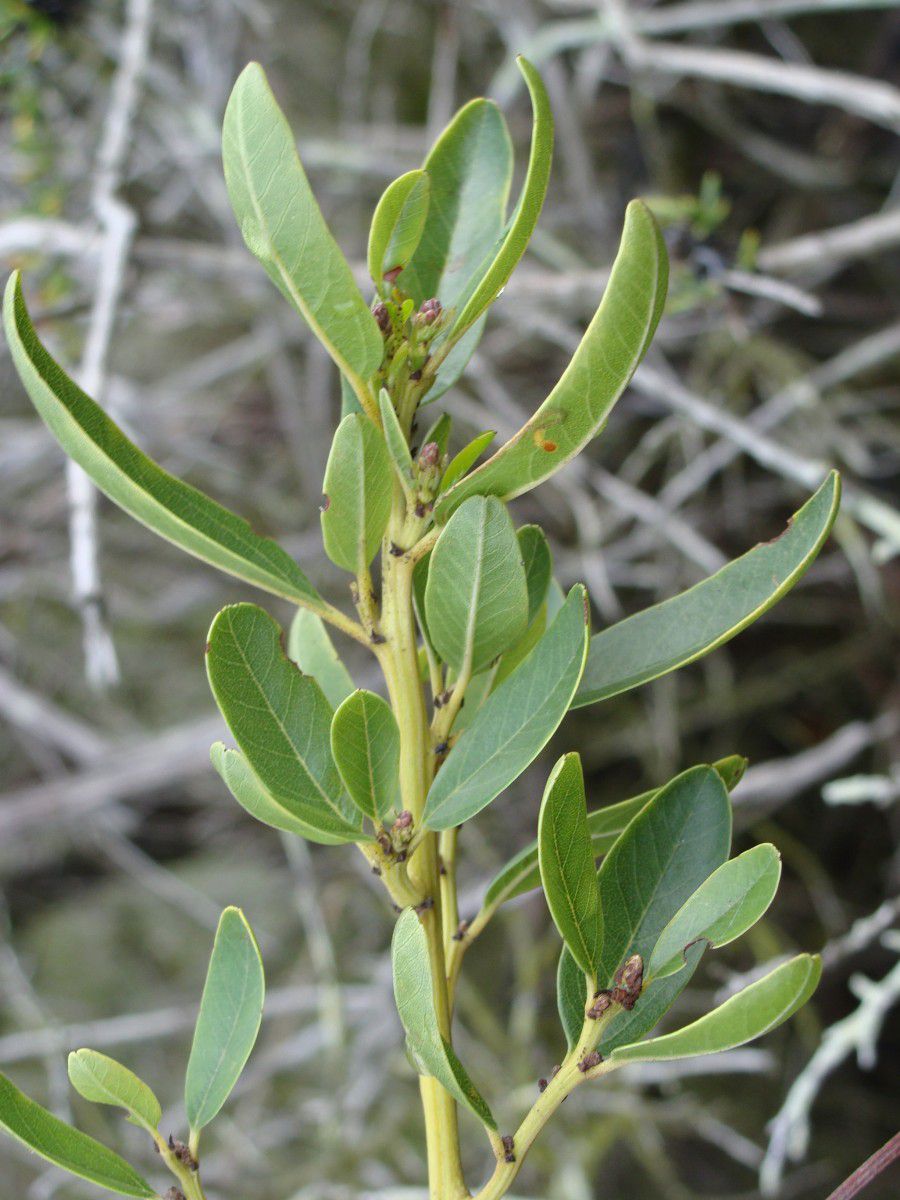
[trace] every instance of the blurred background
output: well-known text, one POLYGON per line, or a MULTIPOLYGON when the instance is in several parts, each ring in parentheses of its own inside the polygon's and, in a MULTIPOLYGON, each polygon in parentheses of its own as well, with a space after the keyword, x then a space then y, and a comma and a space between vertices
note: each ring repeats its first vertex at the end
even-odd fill
MULTIPOLYGON (((415 165, 457 106, 478 93, 495 96, 509 118, 522 175, 531 119, 513 59, 523 51, 543 69, 558 122, 554 175, 537 238, 499 303, 463 382, 447 400, 459 444, 483 427, 509 434, 551 389, 599 300, 629 197, 651 197, 674 258, 668 313, 646 364, 593 448, 555 481, 515 503, 516 519, 541 521, 552 538, 560 581, 588 580, 597 628, 681 590, 780 529, 831 465, 844 471, 846 502, 833 538, 803 583, 751 630, 698 665, 573 717, 524 780, 480 817, 464 842, 463 913, 473 913, 495 867, 532 838, 546 770, 562 748, 583 752, 593 806, 627 797, 694 763, 739 751, 753 763, 735 796, 736 848, 772 839, 784 855, 784 884, 768 919, 738 945, 709 958, 676 1015, 689 1017, 736 988, 760 966, 796 949, 824 949, 826 974, 812 1004, 762 1044, 671 1073, 647 1067, 576 1095, 541 1139, 516 1184, 521 1199, 823 1197, 897 1129, 900 954, 898 882, 898 564, 900 188, 898 184, 900 5, 881 0, 674 0, 668 3, 482 0, 0 0, 0 259, 26 271, 26 293, 42 334, 68 368, 159 461, 285 542, 329 599, 346 606, 345 584, 320 553, 318 511, 322 471, 339 406, 335 372, 240 242, 222 182, 218 138, 223 106, 240 67, 258 57, 291 121, 319 201, 353 265, 362 268, 368 217, 386 183, 415 165)), ((111 1111, 86 1106, 67 1089, 64 1052, 85 1044, 115 1055, 143 1075, 166 1103, 166 1130, 182 1133, 181 1078, 212 933, 222 904, 242 904, 261 939, 271 991, 261 1041, 235 1097, 207 1140, 205 1174, 214 1200, 421 1200, 424 1164, 416 1085, 403 1053, 386 958, 392 916, 357 854, 284 841, 243 815, 208 766, 208 744, 221 733, 201 664, 207 626, 220 605, 256 595, 166 545, 80 485, 26 401, 4 350, 0 354, 0 1068, 24 1089, 154 1171, 148 1144, 111 1111)), ((506 908, 467 958, 459 1018, 459 1052, 511 1128, 563 1049, 553 997, 557 941, 539 894, 506 908)), ((4 1196, 69 1200, 93 1195, 0 1142, 4 1196)), ((482 1136, 463 1118, 471 1183, 488 1172, 482 1136)), ((343 645, 360 683, 374 683, 370 664, 343 645)), ((897 1196, 896 1173, 865 1194, 897 1196)), ((262 600, 285 623, 288 608, 262 600)))

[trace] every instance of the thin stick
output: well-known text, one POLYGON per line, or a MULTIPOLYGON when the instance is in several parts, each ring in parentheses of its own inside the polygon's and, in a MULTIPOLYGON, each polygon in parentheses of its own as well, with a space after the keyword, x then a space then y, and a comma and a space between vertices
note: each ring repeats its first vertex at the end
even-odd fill
POLYGON ((826 1199, 829 1200, 849 1200, 861 1192, 893 1163, 900 1158, 900 1133, 896 1133, 890 1140, 871 1156, 826 1199))

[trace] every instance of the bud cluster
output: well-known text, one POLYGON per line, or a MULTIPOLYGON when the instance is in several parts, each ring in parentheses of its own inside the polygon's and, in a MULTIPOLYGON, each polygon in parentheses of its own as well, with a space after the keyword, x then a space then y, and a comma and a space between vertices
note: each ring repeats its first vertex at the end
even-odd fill
POLYGON ((379 382, 391 389, 406 381, 419 382, 430 357, 430 344, 438 333, 446 326, 446 314, 438 298, 426 299, 417 310, 414 301, 393 286, 388 295, 378 300, 372 308, 372 314, 385 340, 385 349, 379 382))

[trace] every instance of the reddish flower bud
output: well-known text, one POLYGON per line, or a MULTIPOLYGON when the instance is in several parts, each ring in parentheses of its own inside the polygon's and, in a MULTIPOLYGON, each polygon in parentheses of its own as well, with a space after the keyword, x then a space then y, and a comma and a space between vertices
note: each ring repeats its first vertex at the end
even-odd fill
POLYGON ((423 302, 418 312, 419 324, 432 325, 441 317, 443 310, 440 301, 436 298, 432 298, 423 302))
POLYGON ((389 312, 387 306, 383 302, 379 302, 372 308, 372 313, 380 330, 384 334, 388 333, 391 328, 391 321, 389 312))
POLYGON ((435 467, 439 464, 441 456, 440 448, 436 442, 429 442, 424 445, 419 453, 418 464, 419 468, 424 471, 435 467))

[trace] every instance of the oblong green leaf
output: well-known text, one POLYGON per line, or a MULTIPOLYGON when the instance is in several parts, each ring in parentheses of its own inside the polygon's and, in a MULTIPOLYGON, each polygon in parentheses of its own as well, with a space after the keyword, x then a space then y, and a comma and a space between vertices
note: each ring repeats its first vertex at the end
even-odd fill
POLYGON ((490 1129, 496 1129, 496 1123, 490 1109, 473 1084, 449 1044, 440 1033, 431 984, 431 971, 426 934, 415 911, 408 908, 398 918, 392 941, 392 964, 395 996, 398 1012, 407 1036, 409 1046, 421 1071, 436 1078, 453 1097, 471 1111, 490 1129))
POLYGON ((512 147, 504 118, 494 102, 479 97, 460 109, 435 143, 422 165, 431 182, 429 211, 418 247, 403 275, 403 289, 419 305, 425 300, 437 296, 445 309, 452 309, 493 247, 503 228, 513 165, 512 147))
POLYGON ((214 942, 187 1069, 185 1087, 186 1114, 193 1132, 199 1131, 217 1115, 238 1080, 256 1041, 261 1023, 265 989, 263 965, 255 938, 242 912, 233 906, 222 913, 214 942))
POLYGON ((70 1126, 26 1096, 0 1073, 0 1129, 47 1161, 76 1176, 121 1195, 146 1200, 156 1200, 157 1192, 124 1160, 100 1143, 70 1126))
POLYGON ((324 547, 330 559, 339 567, 356 574, 368 567, 378 550, 390 517, 392 495, 391 462, 383 436, 373 423, 361 414, 350 414, 342 420, 335 434, 326 467, 323 489, 325 494, 321 519, 324 547))
POLYGON ((529 623, 533 621, 546 601, 552 577, 552 557, 548 541, 542 529, 536 525, 527 525, 519 528, 517 534, 526 574, 529 613, 528 617, 529 623))
POLYGON ((276 802, 328 841, 360 840, 362 818, 345 791, 330 749, 331 708, 316 680, 302 673, 285 655, 278 624, 261 609, 248 603, 225 607, 212 622, 207 649, 207 671, 213 694, 227 723, 252 770, 276 802))
POLYGON ((610 987, 618 969, 628 956, 639 953, 646 961, 668 921, 713 871, 727 859, 731 838, 731 806, 728 794, 719 774, 709 766, 699 766, 687 770, 670 782, 634 817, 604 859, 597 876, 604 927, 604 937, 598 979, 599 987, 610 987))
POLYGON ((532 652, 487 699, 451 751, 432 784, 425 803, 424 820, 429 829, 448 829, 473 817, 521 774, 546 744, 562 720, 581 675, 589 634, 589 616, 584 587, 573 586, 559 614, 532 652))
POLYGON ((421 238, 428 212, 430 193, 430 179, 425 171, 419 169, 408 172, 389 184, 376 206, 370 229, 367 258, 370 276, 377 287, 381 287, 385 273, 404 268, 414 253, 421 238))
POLYGON ((558 931, 576 962, 587 976, 594 976, 598 965, 602 931, 595 862, 588 826, 583 774, 579 754, 570 752, 559 760, 550 775, 544 793, 539 816, 538 837, 540 874, 546 899, 558 931))
POLYGON ((727 642, 765 612, 795 584, 813 562, 827 538, 836 517, 840 499, 840 478, 834 471, 789 522, 786 531, 772 541, 758 545, 705 580, 677 596, 638 613, 593 636, 586 670, 573 705, 578 707, 615 696, 694 661, 727 642))
POLYGON ((355 690, 355 684, 336 650, 324 623, 315 613, 305 609, 298 609, 293 618, 288 635, 288 657, 299 666, 303 673, 314 677, 323 691, 330 705, 335 708, 355 690))
POLYGON ((441 479, 440 492, 447 490, 459 478, 465 475, 487 447, 493 440, 496 435, 494 431, 487 431, 478 435, 459 451, 448 464, 441 479))
POLYGON ((610 1058, 615 1062, 653 1061, 679 1059, 730 1050, 770 1032, 792 1016, 813 995, 821 975, 821 960, 818 955, 802 954, 781 965, 761 979, 750 985, 698 1020, 674 1032, 641 1043, 616 1048, 610 1058))
POLYGON ((425 615, 430 637, 441 659, 459 672, 465 667, 473 674, 481 670, 523 634, 527 625, 528 601, 525 571, 515 530, 504 506, 496 498, 474 497, 459 509, 442 531, 431 554, 425 591, 425 615))
POLYGON ((378 823, 400 808, 399 795, 400 733, 395 716, 389 704, 379 696, 366 690, 358 690, 347 698, 336 711, 331 724, 330 737, 333 756, 350 797, 362 813, 378 823))
POLYGON ((415 489, 413 473, 413 464, 409 446, 401 428, 395 408, 388 392, 383 387, 379 393, 379 406, 387 449, 394 467, 395 473, 409 501, 414 501, 415 489))
POLYGON ((325 603, 292 558, 273 541, 255 534, 246 522, 193 487, 169 474, 139 450, 93 400, 77 387, 41 344, 27 313, 18 273, 12 275, 7 285, 4 302, 4 327, 16 370, 37 411, 66 453, 88 474, 101 491, 141 523, 189 553, 234 576, 293 601, 323 608, 325 603))
POLYGON ((349 839, 346 835, 329 835, 303 821, 273 797, 254 773, 241 751, 217 742, 210 747, 210 757, 212 764, 235 799, 246 812, 261 823, 280 831, 293 834, 319 844, 330 845, 346 844, 349 839))
POLYGON ((705 941, 711 949, 723 946, 739 937, 756 923, 771 904, 777 890, 781 872, 780 856, 772 844, 763 844, 752 848, 721 866, 706 879, 664 928, 650 958, 644 975, 649 978, 661 978, 679 971, 684 966, 684 953, 688 946, 699 940, 705 941))
POLYGON ((506 232, 491 262, 479 275, 477 285, 455 320, 450 336, 457 339, 479 318, 501 293, 528 245, 540 215, 549 181, 553 146, 553 120, 548 96, 539 72, 524 57, 518 56, 517 63, 529 90, 533 113, 533 129, 528 167, 520 196, 506 232))
POLYGON ((90 1049, 84 1048, 69 1054, 68 1060, 68 1076, 73 1087, 84 1098, 95 1103, 120 1107, 128 1112, 133 1122, 153 1133, 158 1129, 162 1114, 160 1103, 150 1087, 127 1068, 110 1057, 90 1049))
POLYGON ((627 208, 622 239, 603 299, 578 348, 555 388, 529 421, 488 460, 443 494, 436 503, 434 516, 444 522, 461 502, 472 495, 496 495, 506 500, 526 492, 559 470, 598 433, 609 413, 630 380, 649 345, 661 315, 665 299, 667 279, 667 257, 661 234, 649 209, 641 201, 632 201, 627 208))
POLYGON ((250 62, 236 81, 225 111, 222 138, 223 163, 229 197, 244 240, 281 292, 304 318, 358 395, 370 395, 368 381, 381 364, 384 348, 381 332, 355 283, 351 270, 324 221, 298 156, 293 134, 270 88, 261 65, 250 62))
MULTIPOLYGON (((518 852, 495 876, 486 890, 483 908, 493 910, 509 900, 539 887, 541 883, 538 862, 538 844, 535 840, 518 852)), ((655 787, 636 796, 588 813, 587 823, 595 859, 607 853, 629 823, 662 789, 655 787)), ((732 791, 739 781, 746 766, 746 759, 739 756, 731 756, 712 764, 728 790, 732 791)))

